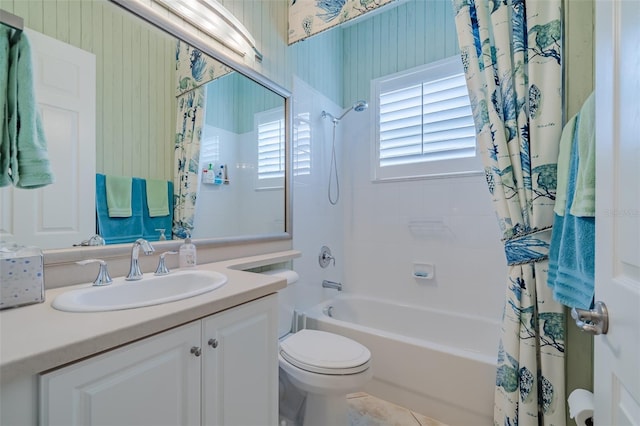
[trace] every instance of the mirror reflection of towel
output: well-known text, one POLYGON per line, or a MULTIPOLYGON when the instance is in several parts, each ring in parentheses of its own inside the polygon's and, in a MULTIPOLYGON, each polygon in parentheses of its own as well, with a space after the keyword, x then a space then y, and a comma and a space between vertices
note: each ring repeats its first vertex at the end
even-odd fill
POLYGON ((149 217, 157 217, 169 215, 169 206, 167 188, 167 181, 147 179, 146 182, 146 195, 149 213, 149 217))
POLYGON ((139 238, 143 237, 143 202, 142 189, 140 184, 136 185, 136 181, 142 181, 139 179, 132 179, 131 200, 131 206, 132 214, 128 217, 110 217, 108 211, 106 191, 106 176, 102 174, 96 174, 96 212, 98 227, 98 233, 105 240, 106 244, 116 244, 132 242, 139 238))
POLYGON ((132 214, 131 204, 132 186, 132 177, 114 176, 106 175, 106 194, 108 211, 109 217, 130 217, 132 214))
POLYGON ((10 165, 10 141, 8 124, 7 103, 6 93, 7 93, 9 58, 9 40, 11 32, 9 28, 0 27, 0 93, 3 93, 0 97, 0 188, 11 184, 10 165))
MULTIPOLYGON (((16 187, 34 189, 53 183, 54 179, 48 155, 46 139, 38 109, 35 93, 33 77, 33 69, 31 57, 31 48, 26 34, 21 33, 17 42, 9 46, 7 53, 5 42, 0 43, 0 61, 1 73, 9 73, 6 82, 6 103, 3 107, 4 113, 0 146, 3 154, 2 166, 2 178, 0 178, 0 186, 8 185, 6 158, 9 158, 10 180, 16 187), (8 60, 4 55, 9 54, 8 60)), ((8 35, 4 30, 0 35, 4 37, 8 35)), ((5 82, 1 81, 0 86, 5 86, 5 82)))

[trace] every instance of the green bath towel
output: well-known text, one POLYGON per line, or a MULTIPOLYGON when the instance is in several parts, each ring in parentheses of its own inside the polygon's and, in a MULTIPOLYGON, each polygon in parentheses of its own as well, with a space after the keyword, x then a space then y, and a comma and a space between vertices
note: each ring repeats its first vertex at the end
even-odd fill
POLYGON ((9 42, 11 31, 9 28, 2 26, 0 28, 0 188, 11 184, 11 179, 9 171, 10 149, 10 141, 8 127, 8 105, 6 96, 8 80, 9 56, 9 42))
POLYGON ((33 79, 33 72, 30 45, 26 34, 22 33, 17 42, 10 47, 9 72, 7 96, 9 120, 10 157, 11 180, 16 187, 25 188, 38 188, 53 183, 54 179, 48 156, 46 139, 39 114, 35 93, 33 79))
POLYGON ((557 165, 557 180, 556 197, 554 211, 558 216, 564 216, 567 197, 567 191, 571 150, 573 142, 577 116, 573 116, 565 125, 562 131, 559 149, 559 153, 557 165))
POLYGON ((583 104, 579 113, 579 122, 577 130, 577 140, 579 147, 579 158, 574 199, 570 209, 571 215, 579 217, 595 217, 595 182, 596 178, 595 173, 595 96, 593 92, 583 104))
POLYGON ((132 215, 131 201, 132 189, 132 177, 113 176, 107 175, 105 180, 107 204, 109 217, 131 217, 132 215))
POLYGON ((146 194, 149 213, 149 217, 157 217, 169 215, 169 209, 168 194, 167 181, 147 179, 146 182, 146 194))

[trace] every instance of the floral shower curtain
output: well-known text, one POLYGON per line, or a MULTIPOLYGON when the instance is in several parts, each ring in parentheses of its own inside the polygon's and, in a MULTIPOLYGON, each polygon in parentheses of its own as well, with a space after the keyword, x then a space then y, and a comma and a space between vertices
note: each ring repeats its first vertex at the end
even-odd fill
POLYGON ((288 44, 292 44, 324 31, 367 13, 374 11, 383 6, 389 5, 397 0, 290 0, 288 22, 289 29, 288 34, 288 44))
POLYGON ((485 175, 501 229, 509 271, 498 359, 495 394, 494 425, 565 425, 564 364, 564 315, 562 306, 554 301, 547 285, 548 255, 556 187, 556 167, 562 124, 561 0, 511 0, 490 2, 486 0, 453 0, 459 43, 476 126, 477 140, 485 168, 485 175))
POLYGON ((175 162, 174 187, 174 213, 173 236, 182 239, 192 234, 199 178, 199 166, 200 144, 202 133, 206 89, 201 86, 178 97, 178 110, 176 136, 174 151, 175 162))
POLYGON ((176 47, 176 75, 177 79, 176 90, 178 108, 177 113, 175 146, 174 147, 175 166, 174 181, 174 213, 173 236, 181 239, 192 233, 199 179, 199 158, 205 110, 206 90, 204 84, 230 73, 232 69, 183 42, 178 41, 176 47))

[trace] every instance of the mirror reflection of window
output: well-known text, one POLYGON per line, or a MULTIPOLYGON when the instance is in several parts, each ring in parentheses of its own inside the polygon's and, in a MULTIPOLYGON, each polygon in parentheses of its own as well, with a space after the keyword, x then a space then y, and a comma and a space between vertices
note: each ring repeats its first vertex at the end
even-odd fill
POLYGON ((307 113, 298 114, 294 121, 293 150, 293 168, 294 176, 309 175, 311 174, 311 144, 312 140, 311 135, 311 131, 310 112, 305 112, 307 113))
POLYGON ((285 125, 283 112, 282 108, 276 108, 271 110, 255 114, 256 130, 258 146, 258 170, 257 177, 259 182, 258 187, 272 186, 270 184, 275 179, 283 178, 286 164, 285 155, 285 125))
MULTIPOLYGON (((258 145, 258 180, 265 180, 284 177, 285 153, 285 128, 284 113, 281 107, 273 110, 256 114, 256 130, 258 145)), ((298 114, 294 121, 293 136, 293 170, 294 176, 309 175, 311 171, 311 134, 310 113, 298 114)))

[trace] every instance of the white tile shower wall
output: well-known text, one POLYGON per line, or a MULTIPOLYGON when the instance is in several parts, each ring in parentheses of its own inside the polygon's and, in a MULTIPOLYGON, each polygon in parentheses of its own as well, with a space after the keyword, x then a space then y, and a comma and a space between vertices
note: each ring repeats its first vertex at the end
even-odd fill
POLYGON ((341 197, 335 206, 330 204, 327 193, 328 189, 331 154, 332 126, 330 119, 322 119, 321 112, 325 110, 337 116, 342 111, 339 106, 298 78, 294 78, 293 96, 294 100, 293 113, 295 117, 305 117, 308 113, 311 129, 311 173, 306 175, 294 176, 293 183, 293 248, 302 252, 302 256, 294 261, 294 268, 301 276, 296 288, 298 296, 296 305, 300 310, 314 305, 332 294, 336 290, 322 289, 321 284, 323 279, 342 281, 346 262, 343 246, 343 209, 348 196, 344 188, 344 176, 340 171, 344 169, 340 146, 342 141, 337 131, 336 147, 341 197), (324 269, 319 266, 318 256, 323 245, 329 246, 336 259, 335 263, 324 269))
POLYGON ((344 244, 345 256, 344 287, 346 291, 412 304, 492 318, 497 320, 501 317, 506 273, 505 261, 499 231, 483 175, 464 177, 380 183, 373 183, 370 178, 371 149, 374 145, 370 134, 371 110, 366 113, 350 114, 342 123, 344 182, 344 244), (435 264, 435 280, 421 280, 413 277, 413 261, 435 264), (445 227, 435 231, 424 227, 416 232, 410 232, 409 223, 426 222, 442 223, 445 227))
MULTIPOLYGON (((202 184, 200 175, 200 182, 198 190, 198 200, 194 217, 194 227, 193 238, 199 238, 214 235, 220 236, 225 235, 239 235, 241 224, 236 213, 239 207, 237 204, 239 199, 232 187, 209 184, 202 184)), ((229 164, 235 164, 238 156, 238 148, 241 139, 241 135, 205 124, 201 148, 201 152, 208 151, 210 156, 201 160, 200 174, 202 175, 202 169, 208 166, 209 162, 215 168, 217 162, 222 161, 229 164), (215 145, 208 149, 206 145, 215 145)))
POLYGON ((241 135, 239 151, 239 158, 240 168, 235 164, 229 164, 229 171, 230 187, 234 186, 236 181, 240 190, 238 200, 240 207, 237 212, 244 234, 259 234, 283 232, 285 225, 281 207, 285 204, 284 191, 284 178, 281 179, 280 184, 268 189, 261 188, 258 179, 258 165, 256 160, 258 156, 257 135, 254 130, 241 135), (243 167, 242 165, 249 165, 248 169, 243 167), (256 212, 260 213, 257 218, 256 212))
POLYGON ((321 279, 341 281, 346 291, 412 304, 499 319, 502 309, 506 268, 495 217, 482 175, 459 178, 420 180, 389 183, 372 183, 370 179, 371 138, 370 133, 370 110, 363 113, 350 112, 339 124, 336 144, 340 186, 340 199, 337 206, 330 205, 327 196, 330 165, 332 126, 329 120, 321 118, 322 109, 338 115, 343 110, 299 79, 294 79, 294 116, 309 113, 312 132, 312 166, 310 175, 295 176, 293 187, 294 229, 293 246, 304 254, 293 263, 301 277, 297 307, 304 309, 331 295, 332 290, 321 290, 321 279), (417 280, 412 275, 413 261, 434 263, 437 277, 433 281, 417 280), (444 232, 410 232, 409 222, 441 221, 447 227, 444 232), (336 258, 336 267, 319 268, 317 258, 321 245, 328 245, 336 258))
POLYGON ((284 228, 284 221, 282 217, 282 206, 284 202, 284 193, 282 189, 270 190, 256 190, 256 180, 257 166, 254 161, 257 156, 256 136, 253 131, 242 134, 238 134, 205 124, 205 129, 201 153, 206 151, 205 143, 216 145, 208 150, 211 155, 207 158, 201 158, 201 169, 207 167, 210 162, 215 167, 225 163, 230 183, 224 185, 212 184, 204 184, 200 181, 194 221, 194 239, 213 235, 221 237, 282 232, 284 228), (238 164, 251 164, 248 168, 238 167, 238 164))

